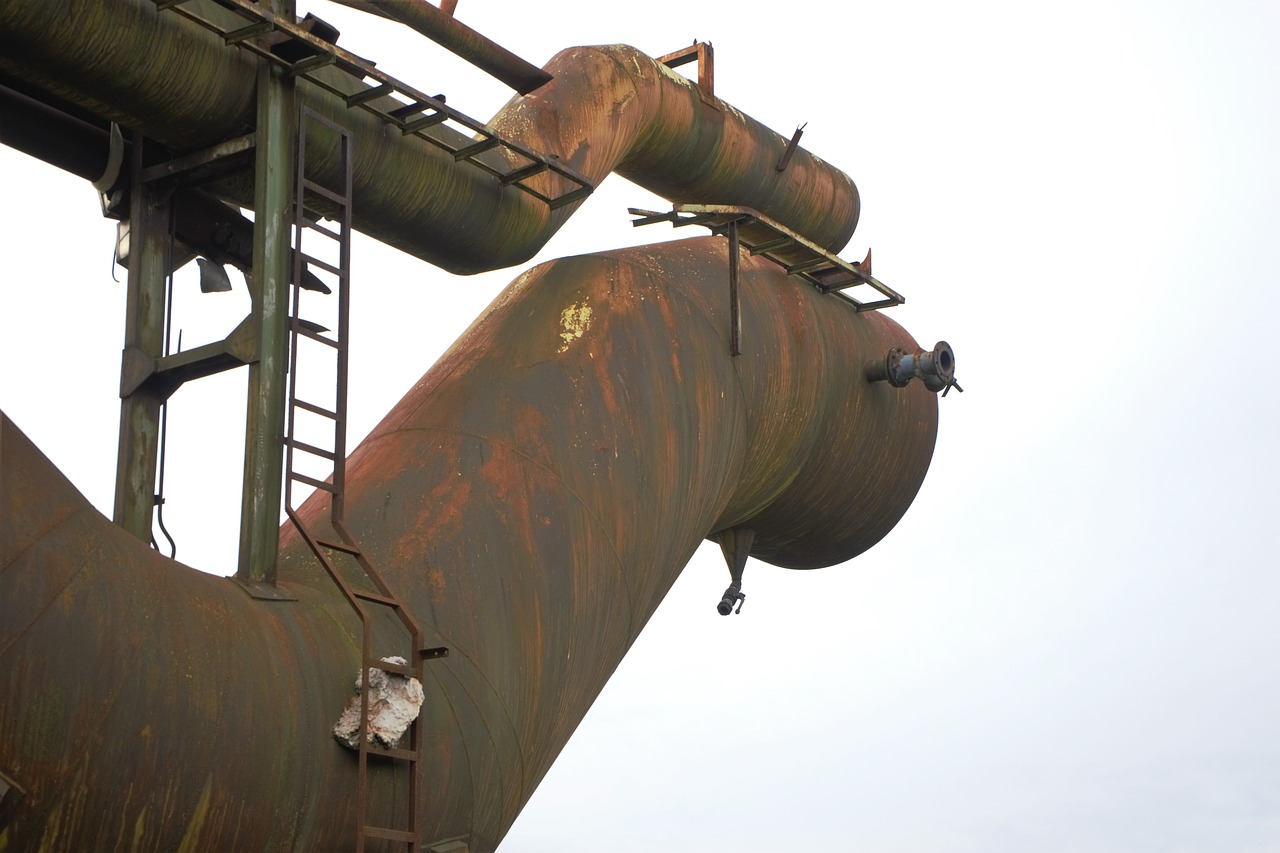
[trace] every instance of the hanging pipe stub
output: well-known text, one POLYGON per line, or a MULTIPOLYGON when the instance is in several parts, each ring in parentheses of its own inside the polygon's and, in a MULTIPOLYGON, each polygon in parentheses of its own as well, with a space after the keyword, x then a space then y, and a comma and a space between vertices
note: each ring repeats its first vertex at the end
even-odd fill
POLYGON ((918 378, 930 391, 946 393, 951 387, 964 391, 955 381, 955 356, 951 347, 946 341, 939 341, 932 350, 921 350, 911 353, 898 347, 891 348, 884 359, 868 362, 866 369, 866 376, 869 382, 887 381, 894 387, 903 388, 914 378, 918 378))

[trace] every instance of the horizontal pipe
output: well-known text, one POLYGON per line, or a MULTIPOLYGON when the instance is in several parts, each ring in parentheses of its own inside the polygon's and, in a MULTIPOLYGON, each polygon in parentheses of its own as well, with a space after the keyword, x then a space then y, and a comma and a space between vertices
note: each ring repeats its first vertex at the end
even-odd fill
MULTIPOLYGON (((884 536, 911 503, 929 462, 937 423, 937 398, 917 384, 900 391, 860 376, 865 360, 892 347, 918 348, 892 320, 797 285, 769 262, 744 256, 741 272, 742 355, 729 356, 726 241, 707 237, 551 262, 520 276, 354 452, 347 467, 346 524, 425 630, 425 645, 450 647, 449 657, 426 663, 422 808, 427 844, 466 836, 474 853, 495 848, 702 539, 728 527, 754 530, 751 553, 787 566, 823 566, 858 554, 884 536)), ((298 536, 284 528, 279 588, 295 602, 250 599, 232 581, 195 572, 160 556, 101 518, 10 422, 2 422, 0 456, 0 771, 26 793, 0 828, 5 849, 116 849, 123 837, 142 849, 350 850, 355 832, 355 758, 328 733, 349 699, 359 659, 357 621, 298 536)), ((373 769, 372 822, 403 826, 403 776, 382 762, 373 769)), ((327 512, 326 495, 309 500, 302 514, 319 529, 327 512)))
POLYGON ((92 122, 5 85, 0 85, 0 143, 92 182, 101 178, 106 170, 110 140, 109 125, 104 121, 92 122))
MULTIPOLYGON (((6 86, 0 85, 0 142, 91 182, 103 177, 107 164, 110 142, 109 125, 84 119, 6 86)), ((252 223, 237 210, 200 190, 184 187, 177 189, 174 206, 174 232, 177 239, 197 252, 244 270, 252 267, 252 223)), ((124 138, 123 161, 128 164, 132 142, 124 138)), ((122 199, 116 199, 116 215, 121 215, 128 208, 122 199)), ((116 182, 117 187, 127 186, 127 178, 116 182)))
POLYGON ((458 21, 451 14, 423 0, 333 0, 339 4, 377 15, 403 24, 449 50, 524 95, 544 85, 552 79, 550 74, 523 59, 458 21))
MULTIPOLYGON (((834 252, 844 246, 856 226, 859 205, 856 187, 844 173, 799 148, 784 173, 773 169, 788 140, 721 101, 704 102, 694 83, 631 47, 612 45, 564 50, 546 66, 555 79, 530 94, 514 98, 489 123, 513 141, 555 157, 596 184, 614 171, 673 201, 738 204, 751 207, 834 252)), ((173 13, 156 9, 151 0, 100 0, 89 5, 66 0, 0 4, 0 73, 186 153, 252 130, 256 58, 173 13)), ((472 273, 518 264, 533 256, 573 213, 578 202, 557 209, 414 136, 391 132, 374 115, 308 83, 299 92, 306 105, 354 133, 354 227, 373 237, 456 273, 472 273)), ((308 168, 321 177, 338 163, 337 146, 315 148, 308 168)), ((249 184, 221 184, 218 191, 235 205, 252 206, 249 184)), ((545 173, 528 181, 543 193, 558 194, 570 188, 563 179, 545 173)), ((526 165, 518 156, 492 150, 483 156, 502 171, 526 165)), ((444 124, 427 131, 457 147, 466 140, 444 124)), ((335 69, 325 70, 333 83, 353 92, 362 86, 335 69)), ((226 10, 198 0, 186 4, 214 18, 226 10)))

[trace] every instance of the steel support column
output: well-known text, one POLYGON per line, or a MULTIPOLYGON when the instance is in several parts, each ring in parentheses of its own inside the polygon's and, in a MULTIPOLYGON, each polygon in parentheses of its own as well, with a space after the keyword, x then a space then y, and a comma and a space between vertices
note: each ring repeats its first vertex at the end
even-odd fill
MULTIPOLYGON (((280 69, 263 63, 259 72, 256 128, 255 183, 254 266, 250 284, 256 313, 260 322, 260 358, 249 367, 244 480, 237 579, 249 584, 274 584, 281 508, 283 439, 288 362, 288 311, 293 155, 296 114, 293 81, 280 69)), ((293 0, 270 0, 272 12, 292 18, 293 0)))
POLYGON ((160 409, 165 397, 153 384, 141 384, 134 378, 146 376, 163 353, 168 255, 170 250, 171 192, 167 187, 142 181, 144 142, 141 136, 136 136, 132 148, 132 167, 126 315, 120 393, 122 398, 113 520, 143 541, 150 541, 154 507, 160 427, 160 409))

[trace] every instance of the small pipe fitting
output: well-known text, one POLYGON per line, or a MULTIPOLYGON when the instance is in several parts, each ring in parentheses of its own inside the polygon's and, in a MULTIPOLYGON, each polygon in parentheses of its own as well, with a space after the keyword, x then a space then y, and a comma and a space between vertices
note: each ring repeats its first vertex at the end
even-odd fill
POLYGON ((727 588, 721 600, 717 606, 717 610, 720 615, 726 616, 733 612, 735 603, 737 604, 737 613, 740 613, 742 606, 745 601, 745 594, 741 592, 740 581, 735 579, 733 583, 727 588))
POLYGON ((883 360, 868 362, 866 369, 866 376, 869 382, 887 381, 894 387, 903 388, 914 378, 918 378, 931 392, 945 392, 952 386, 962 391, 955 379, 955 358, 953 350, 947 342, 939 341, 932 350, 920 350, 912 354, 898 347, 891 349, 883 360))

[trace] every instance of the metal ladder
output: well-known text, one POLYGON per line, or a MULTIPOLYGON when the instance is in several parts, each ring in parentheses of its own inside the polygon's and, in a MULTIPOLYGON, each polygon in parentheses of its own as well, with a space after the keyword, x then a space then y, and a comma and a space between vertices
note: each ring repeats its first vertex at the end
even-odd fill
POLYGON ((420 719, 410 724, 406 748, 385 748, 371 741, 368 730, 370 667, 422 680, 424 659, 443 655, 445 649, 422 650, 422 631, 406 607, 384 581, 344 524, 346 437, 352 168, 350 131, 304 108, 300 111, 294 193, 294 256, 291 281, 290 357, 285 444, 285 507, 287 515, 358 615, 361 623, 361 678, 358 759, 356 852, 363 853, 367 839, 388 840, 415 852, 423 839, 417 815, 422 737, 420 719), (370 756, 408 765, 408 824, 400 829, 369 824, 370 756), (333 409, 299 397, 299 344, 311 340, 332 357, 335 385, 333 409), (306 151, 309 133, 336 134, 341 143, 340 186, 327 186, 307 176, 306 151), (386 663, 374 655, 372 621, 378 608, 391 609, 409 636, 408 665, 386 663), (330 493, 333 536, 321 537, 307 527, 294 505, 294 486, 297 482, 330 493), (336 333, 302 317, 304 291, 326 291, 335 291, 338 300, 336 333), (299 439, 299 414, 305 412, 331 427, 331 449, 299 439), (335 263, 306 252, 303 241, 306 234, 335 242, 338 256, 335 263), (308 457, 333 463, 329 481, 300 472, 297 466, 308 457))

